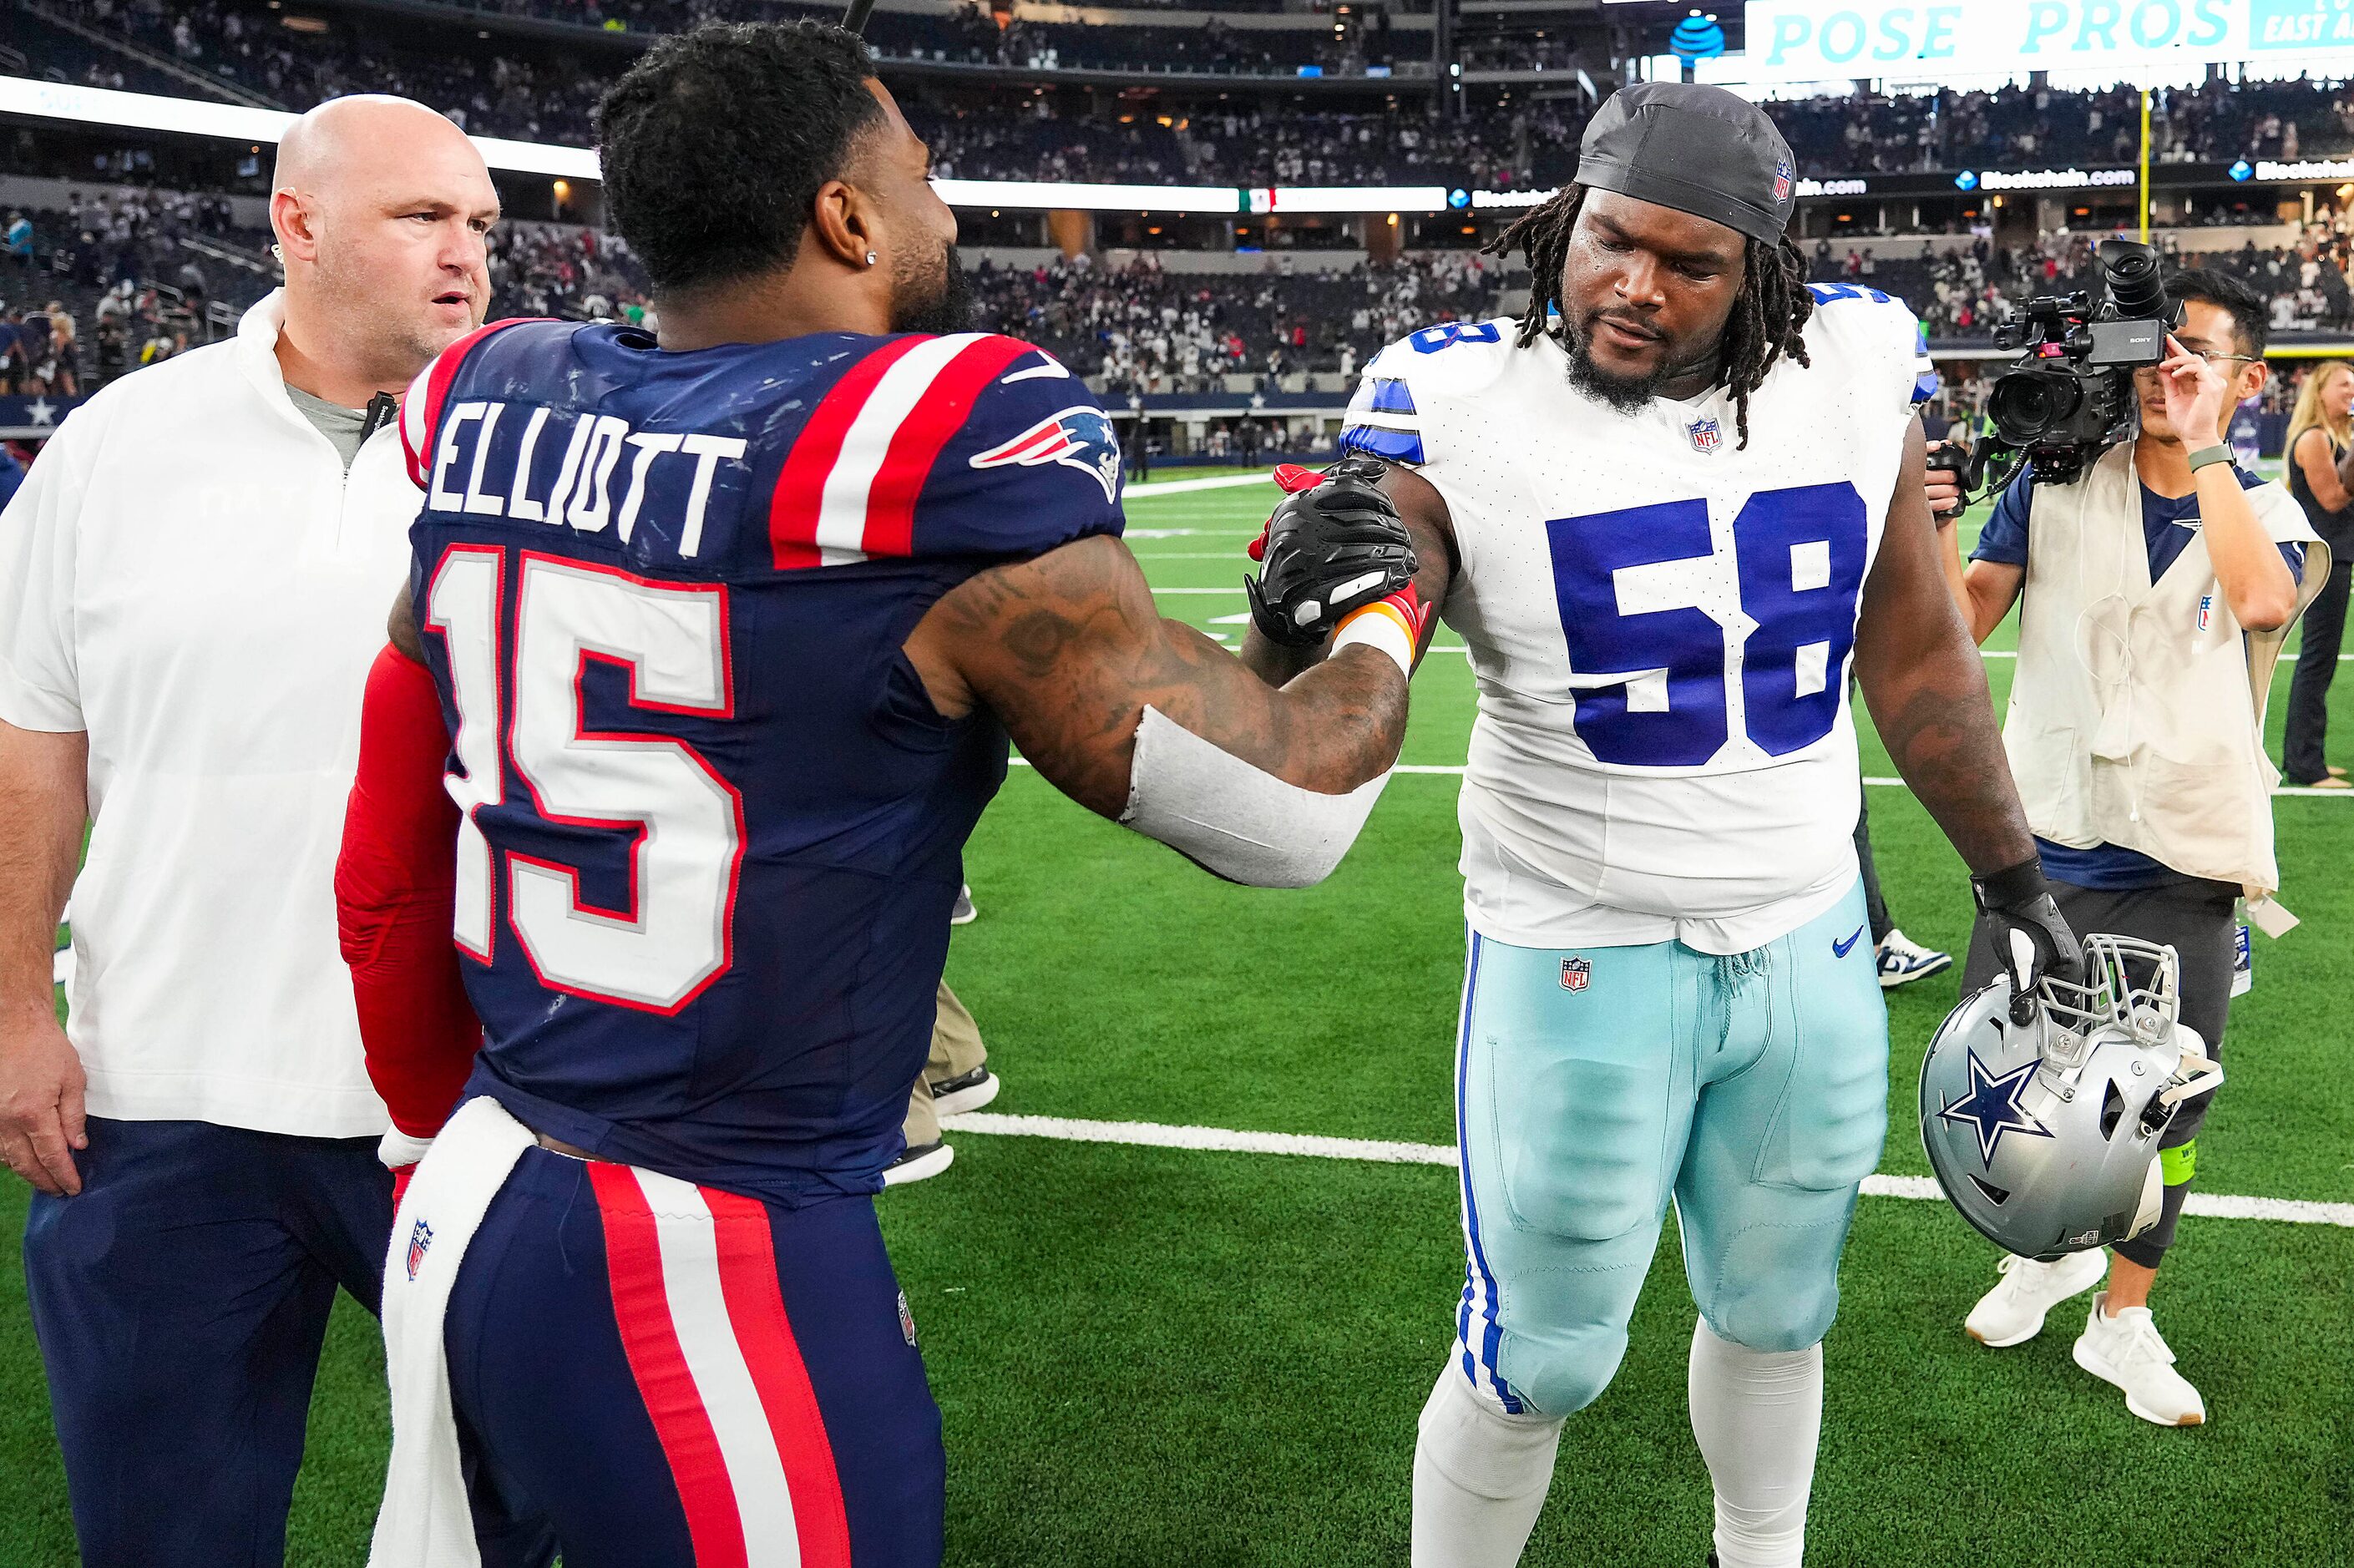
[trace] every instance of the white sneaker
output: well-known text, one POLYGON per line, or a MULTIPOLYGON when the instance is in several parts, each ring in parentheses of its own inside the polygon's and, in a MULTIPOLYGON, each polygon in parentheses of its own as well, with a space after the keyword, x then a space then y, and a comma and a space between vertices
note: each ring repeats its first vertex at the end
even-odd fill
POLYGON ((2029 1340, 2041 1332, 2051 1308, 2099 1284, 2106 1272, 2106 1254, 2098 1248, 2074 1254, 2048 1264, 2009 1255, 1999 1260, 2000 1281, 1979 1299, 1965 1319, 1966 1333, 1989 1348, 2005 1348, 2029 1340))
POLYGON ((2126 1391, 2127 1409, 2146 1421, 2166 1426, 2200 1425, 2205 1420, 2204 1405, 2199 1392, 2174 1369, 2175 1356, 2157 1330, 2151 1310, 2146 1307, 2126 1308, 2113 1317, 2105 1312, 2106 1292, 2095 1295, 2085 1329, 2073 1346, 2073 1356, 2079 1367, 2126 1391))
POLYGON ((1908 939, 1901 930, 1893 929, 1876 947, 1875 962, 1881 988, 1893 989, 1942 972, 1952 965, 1951 954, 1925 948, 1908 939))
POLYGON ((960 1076, 933 1084, 931 1087, 936 1117, 946 1118, 981 1109, 993 1101, 1002 1087, 1001 1080, 983 1065, 960 1076))
POLYGON ((943 1141, 936 1140, 919 1148, 907 1148, 901 1155, 884 1170, 883 1180, 887 1188, 926 1180, 946 1171, 953 1161, 953 1149, 943 1141))

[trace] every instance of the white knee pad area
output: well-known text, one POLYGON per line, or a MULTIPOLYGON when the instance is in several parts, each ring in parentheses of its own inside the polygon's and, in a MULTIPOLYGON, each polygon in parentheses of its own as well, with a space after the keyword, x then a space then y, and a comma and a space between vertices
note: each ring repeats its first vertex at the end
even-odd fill
POLYGON ((1807 1507, 1817 1452, 1822 1407, 1823 1367, 1820 1344, 1792 1351, 1755 1351, 1721 1338, 1702 1319, 1695 1327, 1688 1373, 1692 1429, 1713 1481, 1715 1493, 1715 1547, 1723 1568, 1798 1568, 1803 1556, 1807 1507))
POLYGON ((1517 1561, 1546 1498, 1564 1424, 1560 1418, 1508 1414, 1476 1392, 1455 1366, 1443 1370, 1419 1419, 1414 1467, 1411 1568, 1507 1568, 1517 1561))

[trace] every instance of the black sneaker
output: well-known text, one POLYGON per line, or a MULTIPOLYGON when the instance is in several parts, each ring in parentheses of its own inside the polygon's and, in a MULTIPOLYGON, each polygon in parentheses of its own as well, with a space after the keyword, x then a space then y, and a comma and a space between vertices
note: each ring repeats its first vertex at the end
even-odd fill
POLYGON ((951 926, 960 926, 972 923, 977 917, 977 909, 972 900, 969 885, 963 885, 952 907, 950 921, 951 926))
POLYGON ((931 1092, 937 1115, 944 1118, 979 1109, 994 1100, 1002 1086, 1000 1079, 983 1065, 966 1074, 931 1085, 931 1092))
POLYGON ((925 1180, 945 1171, 953 1161, 953 1150, 942 1140, 936 1139, 925 1145, 909 1147, 884 1171, 884 1181, 886 1188, 925 1180))

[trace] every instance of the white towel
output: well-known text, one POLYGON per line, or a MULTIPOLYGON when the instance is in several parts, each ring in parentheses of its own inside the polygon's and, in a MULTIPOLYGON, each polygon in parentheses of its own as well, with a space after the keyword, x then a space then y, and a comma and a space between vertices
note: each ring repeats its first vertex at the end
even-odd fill
POLYGON ((535 1137, 490 1097, 475 1097, 458 1108, 419 1165, 397 1212, 388 1251, 381 1306, 395 1440, 369 1560, 370 1568, 481 1568, 460 1457, 443 1339, 449 1298, 469 1245, 493 1199, 535 1137))

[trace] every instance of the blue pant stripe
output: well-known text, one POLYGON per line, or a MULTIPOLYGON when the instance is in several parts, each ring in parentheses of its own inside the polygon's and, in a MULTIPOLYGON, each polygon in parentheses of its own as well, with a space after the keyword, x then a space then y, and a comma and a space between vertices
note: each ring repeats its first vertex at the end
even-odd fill
MULTIPOLYGON (((1470 1269, 1476 1271, 1480 1287, 1479 1362, 1508 1414, 1520 1414, 1521 1403, 1499 1371, 1500 1335, 1495 1278, 1485 1256, 1469 1168, 1468 1128, 1466 1124, 1469 1052, 1473 1012, 1476 1001, 1481 948, 1480 936, 1474 930, 1469 935, 1469 955, 1458 1041, 1458 1133, 1459 1173, 1470 1269)), ((1472 1286, 1468 1281, 1458 1319, 1458 1337, 1464 1347, 1465 1373, 1477 1384, 1479 1381, 1472 1363, 1471 1321, 1474 1305, 1472 1286)))

